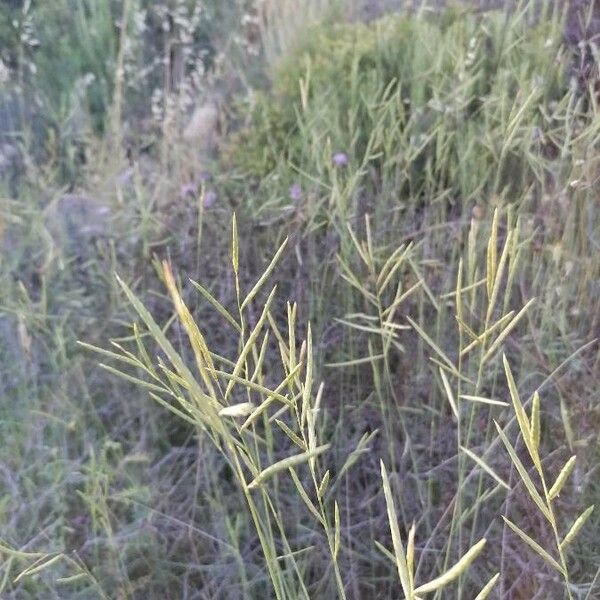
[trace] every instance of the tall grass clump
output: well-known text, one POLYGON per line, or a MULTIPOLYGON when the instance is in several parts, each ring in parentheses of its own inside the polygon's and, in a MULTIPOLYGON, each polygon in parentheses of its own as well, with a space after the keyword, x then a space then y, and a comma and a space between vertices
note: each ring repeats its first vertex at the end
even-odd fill
MULTIPOLYGON (((168 262, 159 267, 174 308, 174 316, 187 337, 187 350, 176 351, 164 327, 160 326, 124 281, 118 281, 142 323, 133 326, 133 352, 115 341, 115 351, 95 349, 128 369, 121 371, 104 364, 105 368, 147 389, 151 397, 207 438, 225 461, 242 497, 260 545, 271 588, 277 598, 347 597, 348 586, 343 567, 348 563, 342 531, 344 514, 336 497, 343 478, 355 478, 352 466, 368 449, 376 432, 364 436, 337 469, 328 468, 333 440, 324 387, 315 383, 315 358, 310 324, 304 342, 297 339, 297 305, 287 303, 287 322, 279 324, 275 307, 276 287, 263 291, 285 248, 286 240, 251 289, 244 293, 240 283, 239 241, 234 217, 231 260, 236 292, 235 312, 225 307, 202 285, 192 281, 193 287, 209 302, 238 341, 236 356, 226 357, 213 350, 186 305, 168 262), (309 539, 298 545, 297 505, 290 514, 291 493, 314 522, 309 539), (148 341, 159 351, 158 362, 151 359, 148 341), (336 583, 321 579, 330 568, 336 583), (329 556, 325 562, 314 558, 322 552, 329 556)), ((559 516, 553 504, 567 480, 576 460, 572 456, 550 487, 542 467, 540 395, 533 393, 531 416, 527 416, 506 357, 504 364, 512 406, 487 394, 484 374, 495 366, 499 348, 526 313, 531 302, 519 310, 507 310, 521 244, 509 210, 507 234, 498 257, 498 212, 493 219, 483 278, 479 279, 473 231, 464 271, 461 259, 454 299, 460 344, 457 363, 415 322, 406 318, 428 347, 456 426, 456 493, 440 517, 422 516, 429 538, 421 540, 423 550, 436 543, 441 532, 448 538, 438 559, 416 558, 417 531, 414 522, 403 543, 399 520, 405 511, 396 507, 390 474, 381 460, 381 478, 393 548, 393 553, 377 540, 371 542, 396 566, 404 598, 411 599, 438 592, 458 580, 451 597, 473 597, 473 587, 465 575, 486 544, 486 538, 475 539, 477 530, 493 531, 494 522, 488 522, 490 505, 497 512, 510 509, 513 488, 488 460, 500 440, 506 446, 511 462, 534 505, 546 519, 555 536, 554 550, 546 549, 505 516, 505 525, 564 578, 566 594, 573 599, 566 550, 593 510, 588 508, 565 533, 559 533, 559 516), (543 488, 542 496, 505 431, 516 420, 543 488), (477 306, 486 315, 478 327, 470 318, 477 306), (505 428, 497 421, 507 419, 505 428)), ((386 359, 385 351, 394 341, 395 328, 385 321, 370 329, 381 339, 383 354, 371 353, 365 361, 377 372, 386 359)), ((390 256, 376 278, 384 288, 411 249, 402 246, 390 256)), ((354 283, 382 316, 399 306, 416 285, 402 293, 400 284, 390 308, 382 309, 375 296, 354 279, 354 283)), ((242 562, 240 575, 245 597, 254 597, 259 590, 248 580, 242 562)), ((365 262, 370 266, 373 252, 368 238, 366 244, 355 243, 365 262)), ((476 596, 486 598, 502 574, 495 573, 476 596)), ((503 558, 496 553, 486 561, 494 571, 502 568, 503 558)), ((404 430, 404 445, 410 456, 416 451, 409 431, 404 430)), ((385 402, 379 386, 390 377, 384 366, 374 391, 385 402)), ((427 484, 422 492, 425 497, 432 492, 427 484)), ((430 506, 431 498, 421 500, 430 506)))
MULTIPOLYGON (((231 163, 236 168, 269 181, 295 178, 309 186, 319 181, 324 192, 332 181, 331 154, 342 151, 348 155, 351 167, 368 175, 362 181, 394 202, 444 195, 449 202, 465 204, 481 195, 512 193, 528 179, 542 178, 543 172, 555 159, 553 148, 565 143, 549 132, 569 111, 568 87, 561 72, 566 70, 568 57, 561 49, 561 13, 539 21, 530 4, 522 4, 510 15, 494 11, 475 15, 465 9, 427 16, 388 16, 371 23, 340 24, 309 29, 298 52, 285 56, 273 77, 272 91, 252 96, 250 104, 251 123, 231 143, 231 163)), ((351 197, 355 189, 344 190, 351 197)))

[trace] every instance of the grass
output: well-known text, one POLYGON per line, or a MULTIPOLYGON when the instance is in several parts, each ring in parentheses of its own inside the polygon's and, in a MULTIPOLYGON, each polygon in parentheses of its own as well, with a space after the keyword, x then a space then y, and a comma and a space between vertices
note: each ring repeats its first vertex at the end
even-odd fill
MULTIPOLYGON (((99 2, 71 27, 68 58, 104 86, 101 104, 83 103, 82 113, 97 123, 77 139, 81 154, 46 143, 41 153, 18 131, 21 169, 7 178, 0 208, 0 428, 0 595, 4 598, 408 598, 555 598, 590 600, 598 595, 597 514, 598 346, 598 125, 595 81, 570 76, 579 50, 563 42, 564 15, 551 5, 520 4, 513 10, 477 12, 465 7, 387 16, 369 23, 344 21, 336 3, 310 2, 303 13, 289 3, 195 9, 185 1, 174 6, 99 2), (182 136, 188 106, 221 87, 219 152, 199 155, 182 136), (151 28, 162 19, 173 24, 165 41, 151 28), (139 60, 145 55, 156 61, 143 78, 139 60), (79 200, 64 201, 65 188, 79 200)), ((23 90, 44 89, 68 39, 43 38, 55 29, 46 7, 20 11, 44 46, 38 55, 1 20, 12 50, 2 57, 16 75, 30 59, 40 69, 23 90)), ((67 98, 77 82, 60 79, 52 92, 67 98)), ((52 18, 67 15, 64 1, 52 18)))

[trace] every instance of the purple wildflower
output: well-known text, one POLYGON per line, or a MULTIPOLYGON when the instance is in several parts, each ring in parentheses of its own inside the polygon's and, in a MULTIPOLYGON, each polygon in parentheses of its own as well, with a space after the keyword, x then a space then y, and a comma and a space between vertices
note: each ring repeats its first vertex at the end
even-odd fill
POLYGON ((218 198, 218 194, 214 188, 208 188, 205 193, 203 200, 203 204, 204 208, 209 208, 213 206, 216 202, 218 198))
POLYGON ((332 160, 334 166, 340 168, 348 166, 349 162, 348 155, 344 152, 338 152, 333 155, 332 160))
POLYGON ((295 202, 299 202, 302 198, 302 189, 301 185, 297 182, 296 182, 289 187, 288 194, 290 199, 295 202))
POLYGON ((196 197, 198 192, 198 187, 195 183, 191 182, 192 183, 183 184, 180 188, 180 194, 182 198, 191 197, 196 197))

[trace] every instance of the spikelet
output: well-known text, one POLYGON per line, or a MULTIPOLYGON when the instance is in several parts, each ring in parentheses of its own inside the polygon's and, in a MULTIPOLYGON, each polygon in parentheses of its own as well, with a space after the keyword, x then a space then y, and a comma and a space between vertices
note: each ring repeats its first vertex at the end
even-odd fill
POLYGON ((431 592, 445 586, 457 578, 466 571, 483 549, 487 540, 483 538, 469 549, 461 559, 440 576, 429 582, 419 587, 414 591, 418 594, 423 594, 431 592))
POLYGON ((548 493, 549 499, 553 499, 560 495, 560 493, 573 469, 575 465, 576 460, 576 456, 574 454, 567 462, 563 467, 557 478, 555 482, 548 493))

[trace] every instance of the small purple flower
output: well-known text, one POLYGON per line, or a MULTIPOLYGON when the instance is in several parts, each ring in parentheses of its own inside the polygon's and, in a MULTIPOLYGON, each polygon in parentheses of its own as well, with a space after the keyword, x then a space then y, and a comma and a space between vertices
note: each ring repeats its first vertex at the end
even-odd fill
POLYGON ((191 182, 192 183, 183 184, 180 188, 180 194, 182 198, 191 197, 196 197, 198 192, 198 188, 195 183, 191 182))
POLYGON ((338 152, 333 155, 332 160, 334 166, 340 168, 348 166, 349 162, 348 155, 344 152, 338 152))
POLYGON ((217 201, 218 195, 214 188, 210 188, 205 191, 203 202, 203 207, 208 208, 212 207, 217 201))
POLYGON ((290 199, 295 202, 299 202, 302 198, 302 189, 301 185, 297 182, 296 182, 289 187, 288 194, 290 199))

